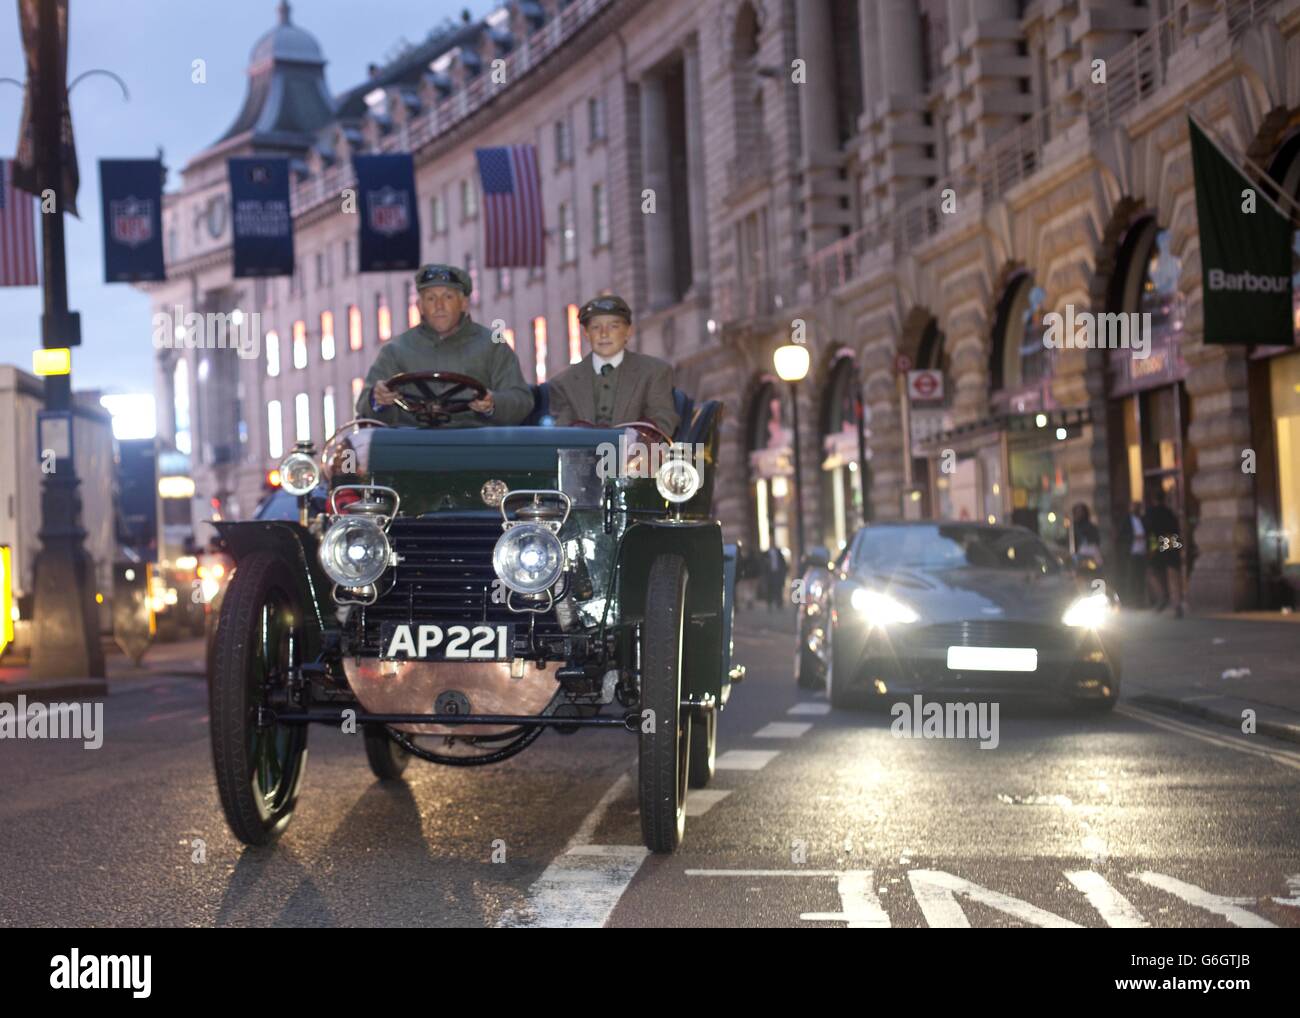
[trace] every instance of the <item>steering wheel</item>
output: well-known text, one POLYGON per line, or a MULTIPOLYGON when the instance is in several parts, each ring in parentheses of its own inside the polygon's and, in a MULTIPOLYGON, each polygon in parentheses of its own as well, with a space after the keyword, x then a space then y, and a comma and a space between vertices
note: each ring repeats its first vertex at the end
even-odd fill
POLYGON ((449 423, 452 415, 469 410, 470 403, 487 397, 488 389, 478 380, 463 374, 441 371, 417 371, 396 374, 385 380, 384 384, 396 394, 395 405, 416 417, 422 426, 433 427, 449 423), (443 383, 450 386, 436 395, 429 382, 443 383), (469 397, 452 398, 466 392, 470 393, 469 397))

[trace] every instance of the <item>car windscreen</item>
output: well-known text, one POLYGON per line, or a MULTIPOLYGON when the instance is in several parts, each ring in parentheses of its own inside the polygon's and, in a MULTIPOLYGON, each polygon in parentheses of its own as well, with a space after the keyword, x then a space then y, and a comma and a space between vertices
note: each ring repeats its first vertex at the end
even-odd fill
POLYGON ((935 526, 874 526, 863 531, 854 551, 854 569, 888 570, 897 568, 930 569, 971 567, 1054 573, 1061 569, 1060 560, 1035 534, 1019 528, 953 524, 935 526))
POLYGON ((277 489, 265 497, 254 512, 254 518, 261 520, 297 520, 299 516, 298 503, 297 497, 282 489, 277 489))

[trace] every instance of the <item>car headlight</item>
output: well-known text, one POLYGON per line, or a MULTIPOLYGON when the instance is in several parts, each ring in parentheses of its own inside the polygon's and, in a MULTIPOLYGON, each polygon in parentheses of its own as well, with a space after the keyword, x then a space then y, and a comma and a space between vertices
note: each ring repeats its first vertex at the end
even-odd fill
POLYGON ((881 592, 864 588, 858 588, 853 591, 850 600, 852 608, 864 616, 873 625, 908 624, 918 621, 919 617, 914 610, 892 597, 881 592))
POLYGON ((391 548, 384 530, 374 521, 360 517, 350 518, 337 519, 327 530, 320 544, 318 556, 323 569, 332 580, 341 586, 352 588, 366 587, 379 579, 390 564, 391 548))
POLYGON ((560 577, 565 567, 565 558, 562 545, 558 537, 550 527, 540 523, 519 523, 509 527, 497 541, 493 551, 493 564, 496 574, 509 589, 517 593, 529 595, 542 593, 554 585, 560 577))
POLYGON ((302 496, 313 490, 320 481, 320 470, 314 459, 305 453, 296 452, 291 454, 282 461, 279 467, 282 489, 295 496, 302 496))
POLYGON ((684 460, 676 459, 669 459, 661 465, 656 475, 657 488, 662 497, 673 503, 684 503, 694 496, 701 486, 700 474, 694 465, 684 460))
POLYGON ((1102 626, 1111 610, 1111 604, 1106 595, 1101 593, 1094 593, 1080 598, 1071 604, 1062 617, 1062 623, 1068 627, 1098 628, 1102 626))

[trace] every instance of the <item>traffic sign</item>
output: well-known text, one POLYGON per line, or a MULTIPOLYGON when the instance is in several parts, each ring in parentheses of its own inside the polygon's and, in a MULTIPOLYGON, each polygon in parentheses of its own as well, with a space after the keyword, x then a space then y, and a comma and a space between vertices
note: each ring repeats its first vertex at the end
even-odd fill
POLYGON ((913 401, 920 401, 939 400, 943 399, 943 376, 941 371, 931 369, 908 371, 907 378, 907 388, 909 399, 913 401))

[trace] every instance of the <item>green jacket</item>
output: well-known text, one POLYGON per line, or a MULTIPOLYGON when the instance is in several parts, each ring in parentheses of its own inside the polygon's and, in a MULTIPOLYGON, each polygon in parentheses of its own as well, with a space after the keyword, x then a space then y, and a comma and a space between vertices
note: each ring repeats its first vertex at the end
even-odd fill
MULTIPOLYGON (((419 426, 415 417, 395 406, 373 409, 370 400, 374 384, 400 373, 419 371, 444 371, 460 373, 478 380, 494 394, 495 410, 490 416, 470 411, 454 415, 446 427, 470 427, 520 424, 533 409, 533 394, 523 377, 515 352, 505 343, 493 342, 491 331, 465 315, 456 330, 443 338, 424 321, 384 344, 369 371, 356 404, 357 417, 372 417, 396 426, 419 426)), ((433 384, 435 391, 445 388, 433 384)))

